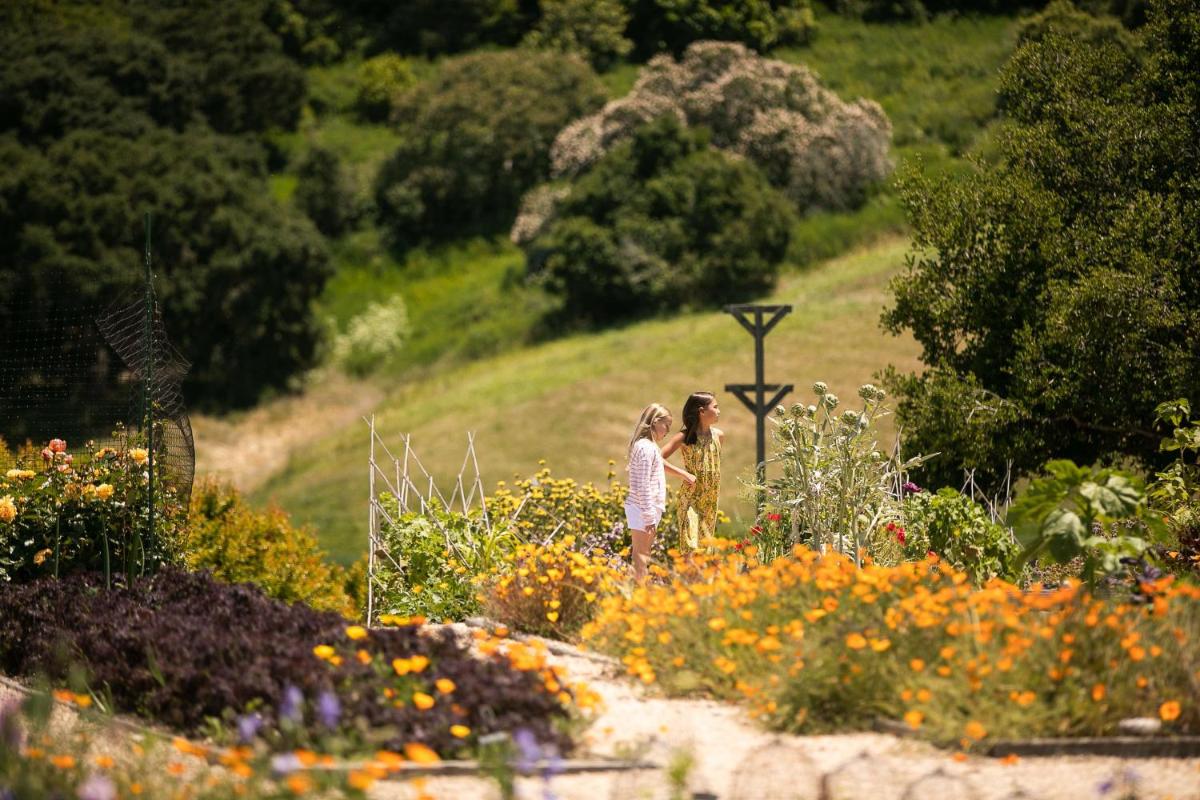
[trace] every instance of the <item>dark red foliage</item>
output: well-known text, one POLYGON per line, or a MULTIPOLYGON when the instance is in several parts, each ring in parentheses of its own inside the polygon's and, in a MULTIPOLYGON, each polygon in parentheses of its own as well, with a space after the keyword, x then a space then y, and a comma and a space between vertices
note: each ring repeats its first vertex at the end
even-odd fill
MULTIPOLYGON (((106 590, 101 576, 89 574, 0 586, 0 671, 13 675, 44 674, 53 680, 64 681, 73 663, 84 667, 94 688, 109 691, 119 710, 134 712, 184 732, 197 731, 207 720, 241 712, 256 700, 268 725, 275 723, 275 709, 288 686, 297 686, 311 703, 323 689, 337 692, 347 726, 360 718, 375 728, 392 725, 396 735, 383 746, 397 748, 408 742, 422 742, 445 754, 463 746, 448 733, 451 724, 466 724, 477 735, 525 726, 541 741, 570 747, 552 723, 566 713, 535 673, 517 671, 499 658, 474 658, 449 629, 420 634, 415 626, 372 630, 367 641, 351 642, 345 634, 346 621, 339 615, 269 599, 256 586, 220 584, 206 574, 170 570, 106 590), (352 656, 361 647, 385 663, 419 654, 430 658, 426 679, 449 678, 457 685, 452 700, 467 711, 464 716, 454 715, 449 701, 420 712, 411 703, 400 709, 383 700, 383 689, 395 682, 352 656), (317 659, 311 650, 318 644, 331 645, 347 656, 337 669, 317 659)), ((304 722, 319 730, 310 710, 304 722)))

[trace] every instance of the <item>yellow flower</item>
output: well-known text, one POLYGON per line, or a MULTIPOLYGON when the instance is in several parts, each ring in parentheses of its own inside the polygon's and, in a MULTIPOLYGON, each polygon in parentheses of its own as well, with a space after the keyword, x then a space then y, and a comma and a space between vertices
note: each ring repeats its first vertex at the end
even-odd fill
POLYGON ((11 479, 19 479, 22 475, 22 469, 13 468, 6 471, 6 478, 11 479))
POLYGON ((919 658, 915 658, 911 660, 909 665, 911 670, 915 672, 921 672, 925 667, 925 662, 919 658))
POLYGON ((458 724, 450 726, 450 733, 457 738, 466 738, 470 733, 470 728, 464 725, 458 724))
POLYGON ((914 730, 919 728, 923 722, 924 718, 924 714, 918 710, 910 710, 904 714, 904 721, 914 730))
POLYGON ((978 721, 972 720, 967 723, 965 730, 966 736, 977 741, 986 737, 987 733, 986 728, 978 721))
POLYGON ((148 458, 148 451, 142 448, 133 448, 128 451, 129 456, 135 463, 140 465, 147 462, 148 458))
POLYGON ((1106 694, 1106 689, 1105 685, 1101 683, 1098 683, 1093 686, 1091 693, 1092 699, 1096 702, 1102 701, 1106 694))
POLYGON ((114 490, 113 486, 107 483, 102 483, 96 487, 96 497, 101 500, 107 500, 112 497, 114 490))
POLYGON ((299 795, 307 793, 313 789, 314 785, 312 780, 308 775, 301 773, 296 773, 289 776, 285 782, 289 790, 294 794, 299 795))
POLYGON ((1163 703, 1160 707, 1159 714, 1162 719, 1169 722, 1178 718, 1181 713, 1181 707, 1179 702, 1171 700, 1163 703))
POLYGON ((419 743, 412 743, 404 745, 405 754, 410 761, 419 764, 432 764, 439 763, 440 759, 435 751, 423 744, 419 743))
POLYGON ((314 647, 312 652, 317 657, 324 660, 330 659, 334 656, 335 652, 334 648, 328 645, 323 644, 314 647))
POLYGON ((346 628, 345 631, 346 635, 352 640, 359 640, 367 638, 368 634, 367 630, 363 626, 354 625, 346 628))
POLYGON ((848 635, 845 640, 846 646, 854 650, 860 650, 867 646, 868 643, 866 639, 862 634, 856 632, 848 635))
POLYGON ((427 710, 433 707, 436 702, 433 697, 423 692, 414 692, 412 699, 415 706, 421 710, 427 710))
POLYGON ((554 611, 546 613, 546 617, 550 622, 555 622, 558 620, 559 616, 558 612, 554 611))
POLYGON ((75 757, 68 755, 57 755, 50 758, 50 762, 56 767, 64 770, 73 768, 76 763, 75 757))
POLYGON ((434 683, 439 693, 448 694, 456 690, 456 685, 453 681, 447 678, 440 678, 434 683))
POLYGON ((350 787, 356 789, 365 791, 373 785, 374 779, 367 773, 357 770, 352 770, 348 775, 347 781, 350 787))
POLYGON ((0 498, 0 522, 10 523, 17 517, 17 510, 13 499, 10 495, 6 495, 0 498))

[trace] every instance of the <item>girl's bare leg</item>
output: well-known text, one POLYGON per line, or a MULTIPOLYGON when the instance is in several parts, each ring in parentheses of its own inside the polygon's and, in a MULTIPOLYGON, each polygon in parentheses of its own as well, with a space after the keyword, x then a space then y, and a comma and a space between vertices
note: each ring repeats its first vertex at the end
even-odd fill
POLYGON ((654 528, 647 531, 631 530, 633 572, 635 580, 640 581, 644 579, 647 571, 654 534, 654 528))

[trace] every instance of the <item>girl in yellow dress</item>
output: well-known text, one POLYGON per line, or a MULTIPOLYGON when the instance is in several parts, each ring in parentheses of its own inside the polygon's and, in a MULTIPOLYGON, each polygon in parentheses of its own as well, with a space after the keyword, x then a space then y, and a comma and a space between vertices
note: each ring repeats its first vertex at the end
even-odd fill
POLYGON ((683 485, 678 494, 679 549, 684 552, 695 551, 703 539, 715 536, 720 480, 721 456, 724 434, 715 425, 720 416, 719 404, 711 392, 693 392, 686 401, 682 414, 682 430, 670 438, 662 449, 663 459, 669 458, 678 449, 682 451, 684 470, 695 476, 695 483, 683 485))

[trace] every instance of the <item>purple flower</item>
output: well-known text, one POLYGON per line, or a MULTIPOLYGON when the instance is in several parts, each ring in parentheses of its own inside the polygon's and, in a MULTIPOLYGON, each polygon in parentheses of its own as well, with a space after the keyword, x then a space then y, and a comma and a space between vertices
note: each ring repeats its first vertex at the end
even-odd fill
POLYGON ((525 774, 531 773, 542 756, 542 752, 533 733, 528 728, 518 728, 513 735, 513 740, 518 749, 518 760, 515 766, 518 771, 525 774))
POLYGON ((80 800, 116 800, 116 788, 112 780, 101 774, 91 773, 86 780, 77 787, 77 795, 80 800))
POLYGON ((329 691, 323 691, 319 696, 317 703, 317 715, 320 722, 327 728, 332 729, 336 728, 340 719, 341 711, 341 706, 339 701, 337 695, 329 691))
POLYGON ((262 716, 258 712, 254 712, 239 717, 237 721, 237 728, 240 743, 247 744, 254 740, 262 726, 263 722, 262 716))
POLYGON ((286 775, 301 769, 303 765, 294 753, 284 753, 273 756, 271 760, 271 768, 274 774, 278 776, 286 775))
POLYGON ((904 483, 902 486, 902 494, 910 494, 919 493, 923 491, 921 487, 910 481, 904 483))
POLYGON ((279 708, 279 714, 280 718, 296 722, 301 722, 303 718, 303 712, 302 708, 304 697, 300 689, 293 685, 289 685, 285 688, 283 698, 279 708))

